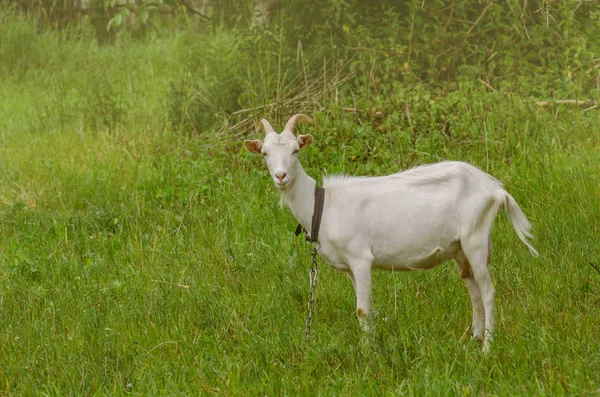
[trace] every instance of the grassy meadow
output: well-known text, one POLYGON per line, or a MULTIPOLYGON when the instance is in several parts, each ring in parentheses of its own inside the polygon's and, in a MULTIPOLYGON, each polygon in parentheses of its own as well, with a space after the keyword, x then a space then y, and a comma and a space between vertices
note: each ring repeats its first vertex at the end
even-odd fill
MULTIPOLYGON (((108 41, 99 40, 89 20, 60 29, 41 26, 37 19, 3 7, 0 20, 0 395, 88 395, 420 395, 600 395, 600 112, 570 105, 536 106, 536 99, 599 99, 596 78, 585 63, 599 57, 600 40, 582 36, 560 48, 574 66, 543 64, 557 54, 539 50, 540 68, 488 79, 481 64, 447 65, 455 74, 436 84, 428 69, 416 70, 426 59, 414 52, 414 67, 401 56, 354 50, 314 39, 303 47, 282 28, 196 27, 190 22, 156 27, 140 37, 123 31, 108 41), (532 222, 538 258, 531 256, 503 215, 498 216, 492 237, 494 249, 490 270, 496 290, 497 330, 491 353, 483 356, 478 343, 467 338, 472 315, 469 297, 453 263, 426 272, 374 273, 375 334, 364 338, 355 315, 355 296, 348 278, 320 261, 312 337, 301 352, 308 295, 309 247, 293 233, 296 223, 289 211, 283 208, 262 159, 246 153, 241 142, 263 136, 257 122, 264 116, 279 130, 291 114, 309 113, 315 123, 297 127, 316 141, 300 155, 304 168, 319 181, 324 174, 381 175, 441 159, 471 162, 502 181, 532 222)), ((344 26, 344 31, 375 45, 370 33, 344 26)))

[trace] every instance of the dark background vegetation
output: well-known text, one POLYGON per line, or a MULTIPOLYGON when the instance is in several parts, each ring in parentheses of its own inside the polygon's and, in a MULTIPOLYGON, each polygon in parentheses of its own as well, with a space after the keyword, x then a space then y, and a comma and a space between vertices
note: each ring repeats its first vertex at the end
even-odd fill
MULTIPOLYGON (((356 108, 365 118, 384 123, 387 116, 406 104, 408 92, 423 90, 431 97, 445 99, 434 111, 438 118, 444 118, 452 104, 451 96, 463 81, 477 81, 491 90, 498 89, 523 97, 540 99, 597 99, 599 90, 598 69, 598 39, 600 32, 600 10, 596 1, 510 1, 506 2, 438 1, 269 1, 267 23, 256 24, 252 1, 198 1, 192 5, 183 1, 123 3, 92 0, 84 10, 80 1, 23 0, 4 4, 5 19, 19 14, 36 27, 25 31, 5 31, 6 42, 1 48, 3 73, 22 75, 29 69, 44 66, 53 59, 54 48, 36 48, 34 35, 59 28, 59 41, 90 39, 102 46, 116 45, 128 40, 146 40, 174 34, 181 35, 177 78, 172 79, 167 102, 169 121, 186 132, 203 132, 225 121, 228 125, 247 129, 249 116, 255 120, 267 111, 279 121, 296 111, 311 112, 323 106, 333 91, 340 108, 356 108), (199 32, 220 34, 220 40, 203 41, 199 32), (191 5, 202 10, 200 16, 191 5)), ((106 98, 97 98, 91 106, 109 106, 106 123, 115 122, 126 103, 107 103, 106 98)), ((416 110, 415 128, 422 126, 416 110)))

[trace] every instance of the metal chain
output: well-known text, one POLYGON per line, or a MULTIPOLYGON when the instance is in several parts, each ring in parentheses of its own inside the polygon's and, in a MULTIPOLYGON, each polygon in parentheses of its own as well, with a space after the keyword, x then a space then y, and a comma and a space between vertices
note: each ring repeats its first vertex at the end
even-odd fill
POLYGON ((317 243, 311 246, 311 256, 312 266, 309 272, 309 291, 308 312, 307 317, 305 321, 305 337, 303 343, 303 347, 309 337, 312 324, 312 320, 314 309, 314 291, 317 281, 318 272, 316 256, 320 247, 317 243))

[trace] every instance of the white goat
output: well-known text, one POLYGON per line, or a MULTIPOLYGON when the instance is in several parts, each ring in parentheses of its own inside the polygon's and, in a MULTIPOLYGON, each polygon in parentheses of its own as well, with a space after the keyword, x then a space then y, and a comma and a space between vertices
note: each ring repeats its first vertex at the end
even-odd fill
MULTIPOLYGON (((533 255, 537 255, 536 251, 527 241, 531 225, 513 197, 504 190, 500 182, 474 166, 465 163, 448 161, 414 168, 395 174, 379 177, 356 177, 336 176, 324 178, 325 197, 323 215, 318 239, 320 256, 333 267, 346 273, 352 281, 356 295, 356 312, 363 329, 369 331, 371 322, 371 268, 390 270, 415 270, 428 269, 453 259, 470 294, 473 309, 472 336, 483 341, 483 352, 489 351, 494 327, 494 290, 487 267, 492 249, 490 235, 494 220, 500 208, 504 209, 518 236, 526 244, 533 255)), ((266 119, 261 121, 266 133, 264 142, 257 140, 243 142, 247 150, 264 156, 270 173, 283 201, 306 230, 311 230, 316 181, 305 173, 298 159, 298 151, 314 141, 311 135, 294 135, 293 130, 297 121, 312 121, 308 116, 297 114, 289 120, 281 134, 277 134, 266 119)))

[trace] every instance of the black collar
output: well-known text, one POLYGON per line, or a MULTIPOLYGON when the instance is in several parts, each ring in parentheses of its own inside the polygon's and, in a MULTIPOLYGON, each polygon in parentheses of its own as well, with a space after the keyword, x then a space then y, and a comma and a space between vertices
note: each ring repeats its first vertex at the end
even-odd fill
MULTIPOLYGON (((322 218, 324 206, 325 193, 324 188, 315 185, 314 198, 314 204, 312 220, 310 236, 305 229, 306 240, 310 242, 317 242, 319 234, 320 226, 322 218)), ((298 224, 295 232, 296 236, 300 234, 303 229, 302 225, 298 224)))

